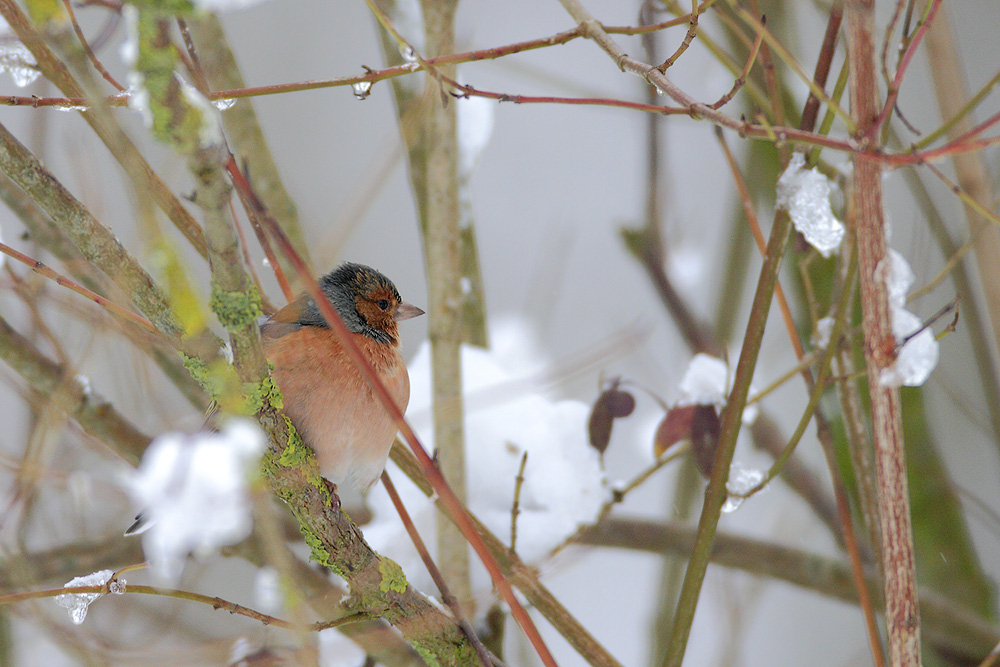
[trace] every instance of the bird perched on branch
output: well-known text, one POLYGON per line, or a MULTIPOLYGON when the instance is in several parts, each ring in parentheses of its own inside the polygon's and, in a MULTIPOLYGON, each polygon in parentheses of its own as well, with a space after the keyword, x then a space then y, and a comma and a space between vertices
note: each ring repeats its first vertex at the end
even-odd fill
MULTIPOLYGON (((314 301, 306 294, 277 312, 261 326, 265 355, 273 366, 272 375, 284 397, 284 410, 303 439, 316 453, 322 475, 333 483, 364 491, 371 487, 381 474, 397 430, 395 422, 349 357, 337 335, 329 327, 314 301)), ((398 322, 421 315, 425 311, 402 300, 393 283, 377 270, 360 264, 346 263, 320 279, 320 286, 401 411, 405 411, 409 398, 409 381, 406 366, 399 352, 398 322)))
MULTIPOLYGON (((378 399, 311 297, 303 295, 271 316, 260 327, 265 356, 273 366, 272 375, 283 395, 283 409, 302 438, 315 451, 322 475, 332 483, 360 491, 367 491, 381 475, 397 430, 394 419, 378 399)), ((398 322, 424 314, 424 310, 403 301, 394 285, 386 276, 369 266, 347 262, 318 280, 321 288, 345 324, 352 338, 374 369, 401 412, 405 411, 409 398, 408 370, 399 352, 398 322)), ((142 512, 125 535, 141 533, 152 524, 142 512)))

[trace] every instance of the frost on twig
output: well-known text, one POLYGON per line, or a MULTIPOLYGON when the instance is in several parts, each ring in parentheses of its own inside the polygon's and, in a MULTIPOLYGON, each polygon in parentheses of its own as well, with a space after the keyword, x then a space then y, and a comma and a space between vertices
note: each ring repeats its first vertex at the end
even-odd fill
POLYGON ((833 214, 830 203, 831 186, 829 180, 815 168, 804 169, 805 159, 802 153, 796 152, 792 156, 786 169, 778 180, 776 195, 776 207, 787 210, 794 226, 805 238, 807 242, 818 250, 824 257, 828 257, 840 246, 845 230, 843 226, 833 214))
POLYGON ((765 471, 745 467, 737 461, 732 464, 730 472, 730 477, 726 487, 728 494, 721 511, 725 513, 732 513, 741 507, 747 497, 766 477, 765 471))
MULTIPOLYGON (((733 380, 727 363, 723 360, 700 352, 693 357, 678 388, 681 395, 676 404, 680 406, 701 405, 713 405, 722 409, 726 404, 733 380)), ((748 425, 753 423, 759 411, 755 404, 745 407, 742 417, 743 422, 748 425)), ((751 393, 755 392, 752 384, 751 393)))
MULTIPOLYGON (((105 595, 102 591, 97 593, 76 593, 59 595, 55 599, 56 604, 68 610, 70 618, 74 624, 79 625, 83 623, 86 617, 90 604, 105 595)), ((124 594, 126 583, 124 579, 112 579, 114 572, 110 570, 101 570, 90 574, 74 578, 65 584, 64 588, 70 588, 88 586, 103 586, 111 581, 108 589, 111 594, 124 594)))
POLYGON ((925 327, 921 319, 905 309, 906 295, 913 284, 915 277, 906 259, 898 252, 890 248, 885 258, 876 270, 885 280, 891 316, 892 332, 900 346, 894 363, 880 371, 879 382, 884 386, 920 386, 926 381, 938 360, 938 343, 930 327, 925 327))

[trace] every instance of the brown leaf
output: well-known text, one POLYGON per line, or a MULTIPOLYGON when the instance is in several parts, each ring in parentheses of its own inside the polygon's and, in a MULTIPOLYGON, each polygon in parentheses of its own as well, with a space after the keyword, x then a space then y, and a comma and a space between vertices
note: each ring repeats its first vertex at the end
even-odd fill
POLYGON ((657 458, 678 442, 689 439, 696 406, 678 406, 670 409, 658 426, 654 436, 654 454, 657 458))
POLYGON ((593 406, 588 425, 590 442, 591 446, 603 455, 609 445, 614 419, 628 417, 634 411, 636 404, 635 398, 630 392, 619 389, 621 378, 616 377, 605 384, 606 389, 600 394, 593 406))
POLYGON ((654 455, 658 458, 676 443, 686 440, 690 441, 699 471, 706 477, 710 476, 718 443, 721 424, 714 405, 690 405, 671 408, 660 423, 654 436, 654 455))
POLYGON ((721 421, 715 407, 711 405, 696 405, 693 417, 690 436, 692 449, 699 470, 705 478, 710 477, 714 464, 715 457, 718 447, 721 428, 721 421))
POLYGON ((607 398, 612 416, 616 418, 622 418, 630 416, 635 409, 636 403, 634 396, 630 393, 616 388, 612 388, 605 392, 604 396, 607 398))
POLYGON ((588 425, 590 445, 603 455, 609 444, 614 419, 611 403, 608 397, 608 392, 603 392, 594 403, 590 416, 588 425))

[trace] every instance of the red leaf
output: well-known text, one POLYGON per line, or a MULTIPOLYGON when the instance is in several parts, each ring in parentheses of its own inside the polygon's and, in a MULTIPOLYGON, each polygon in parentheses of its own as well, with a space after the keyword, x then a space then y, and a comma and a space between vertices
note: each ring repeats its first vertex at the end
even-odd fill
POLYGON ((654 435, 654 455, 658 458, 671 447, 677 443, 690 437, 692 424, 697 406, 682 406, 671 408, 660 423, 654 435))
POLYGON ((690 437, 692 449, 700 472, 706 478, 710 477, 714 464, 715 457, 718 447, 721 428, 721 421, 715 407, 711 405, 697 405, 693 418, 690 437))
POLYGON ((654 436, 654 454, 658 458, 678 442, 689 440, 699 471, 706 477, 710 476, 718 444, 721 424, 714 405, 690 405, 671 408, 659 425, 654 436))

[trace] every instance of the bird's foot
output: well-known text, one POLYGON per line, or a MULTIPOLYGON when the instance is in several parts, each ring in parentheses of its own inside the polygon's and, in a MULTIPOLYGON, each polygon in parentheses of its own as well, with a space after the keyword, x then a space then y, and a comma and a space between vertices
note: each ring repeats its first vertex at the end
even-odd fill
POLYGON ((330 506, 338 511, 342 505, 338 494, 337 493, 337 485, 328 480, 323 478, 325 484, 330 498, 330 506))

